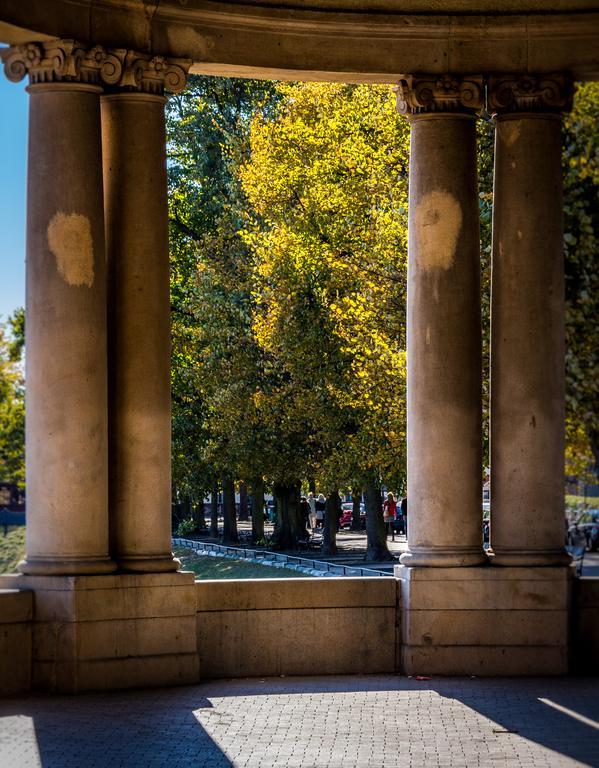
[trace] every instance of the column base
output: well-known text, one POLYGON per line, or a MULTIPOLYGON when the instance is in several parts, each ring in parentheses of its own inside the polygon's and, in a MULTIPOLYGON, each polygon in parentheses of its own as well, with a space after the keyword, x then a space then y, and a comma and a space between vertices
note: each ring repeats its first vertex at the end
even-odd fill
POLYGON ((568 671, 569 610, 571 585, 571 569, 562 567, 494 568, 487 566, 476 568, 441 568, 396 566, 395 573, 400 585, 401 673, 411 675, 453 675, 502 676, 565 675, 568 671))
POLYGON ((512 566, 516 567, 537 566, 568 566, 572 559, 568 552, 561 550, 490 550, 489 556, 490 563, 495 566, 512 566))
POLYGON ((171 572, 178 571, 181 565, 181 561, 171 555, 165 556, 135 556, 117 557, 117 562, 120 570, 139 573, 152 573, 171 572))
POLYGON ((57 558, 27 557, 18 563, 17 568, 19 572, 28 575, 50 576, 63 575, 88 575, 112 573, 117 569, 117 565, 111 560, 103 557, 93 558, 57 558))
POLYGON ((450 548, 428 548, 412 547, 400 556, 401 565, 412 567, 460 567, 479 566, 487 563, 487 557, 482 547, 450 548))

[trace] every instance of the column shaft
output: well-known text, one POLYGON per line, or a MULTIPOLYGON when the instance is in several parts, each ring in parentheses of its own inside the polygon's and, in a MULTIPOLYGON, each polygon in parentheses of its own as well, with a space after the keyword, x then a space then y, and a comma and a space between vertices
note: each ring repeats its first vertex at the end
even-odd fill
POLYGON ((471 114, 422 114, 412 117, 408 265, 408 496, 410 508, 409 551, 400 558, 404 565, 463 566, 485 562, 482 543, 481 482, 481 342, 478 202, 477 194, 475 118, 471 114))
POLYGON ((491 542, 495 564, 510 565, 561 564, 569 560, 564 550, 564 287, 562 219, 561 123, 558 114, 499 114, 496 129, 493 235, 491 369, 491 489, 492 501, 491 542))
POLYGON ((178 563, 171 553, 171 422, 170 399, 170 321, 166 147, 163 96, 137 92, 124 92, 102 97, 102 113, 109 304, 109 403, 111 552, 121 568, 136 571, 176 570, 178 563))
POLYGON ((19 566, 24 573, 47 574, 98 573, 114 569, 108 557, 105 259, 101 156, 99 87, 75 82, 57 82, 30 85, 26 297, 26 446, 27 502, 26 559, 19 566))

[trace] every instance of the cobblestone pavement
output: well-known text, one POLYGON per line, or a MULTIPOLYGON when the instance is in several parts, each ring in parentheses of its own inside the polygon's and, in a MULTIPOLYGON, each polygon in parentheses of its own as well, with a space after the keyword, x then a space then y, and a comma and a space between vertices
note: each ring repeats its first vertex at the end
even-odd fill
POLYGON ((439 679, 419 681, 399 676, 365 676, 361 677, 288 678, 218 681, 187 687, 116 693, 14 698, 0 702, 0 767, 13 768, 40 766, 47 768, 194 768, 207 767, 387 768, 488 767, 541 768, 557 766, 599 766, 599 679, 439 679))

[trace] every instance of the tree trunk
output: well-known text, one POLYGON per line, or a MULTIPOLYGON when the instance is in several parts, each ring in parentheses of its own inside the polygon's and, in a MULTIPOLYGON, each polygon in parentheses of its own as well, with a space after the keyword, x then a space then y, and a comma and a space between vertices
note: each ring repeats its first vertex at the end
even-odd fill
POLYGON ((211 519, 210 526, 210 536, 215 538, 219 536, 218 523, 218 484, 214 482, 212 489, 211 497, 210 514, 211 519))
POLYGON ((367 542, 366 561, 386 561, 395 559, 387 547, 386 530, 383 516, 380 487, 373 483, 369 483, 365 490, 366 522, 367 542))
POLYGON ((256 543, 260 541, 264 540, 264 482, 262 478, 255 478, 251 485, 252 499, 252 543, 256 543))
POLYGON ((339 515, 341 501, 337 489, 334 489, 327 494, 324 527, 322 548, 321 551, 324 556, 332 556, 337 554, 337 549, 336 538, 339 515))
POLYGON ((232 477, 226 476, 223 480, 223 543, 230 544, 238 544, 238 539, 235 500, 235 486, 232 477))
POLYGON ((273 490, 276 501, 276 520, 274 537, 279 549, 288 549, 292 550, 296 548, 300 532, 300 512, 299 508, 300 492, 300 485, 297 483, 289 485, 275 484, 273 490))
POLYGON ((244 481, 240 481, 239 486, 239 493, 240 497, 239 508, 239 521, 249 521, 248 508, 248 497, 247 486, 244 481))
POLYGON ((361 520, 360 516, 361 508, 362 495, 361 491, 356 489, 352 489, 352 514, 351 531, 357 531, 361 529, 361 520))

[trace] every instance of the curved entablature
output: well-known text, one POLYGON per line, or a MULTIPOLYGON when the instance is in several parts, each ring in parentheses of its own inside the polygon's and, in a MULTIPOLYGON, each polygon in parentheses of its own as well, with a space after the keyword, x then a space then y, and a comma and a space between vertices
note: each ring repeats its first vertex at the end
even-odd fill
POLYGON ((579 79, 599 79, 599 2, 595 0, 368 0, 246 0, 242 2, 213 2, 209 0, 62 0, 3 0, 0 12, 0 40, 13 45, 52 37, 74 39, 93 45, 136 50, 147 54, 193 60, 192 72, 292 79, 320 79, 354 82, 396 82, 402 73, 488 73, 567 72, 579 79))

